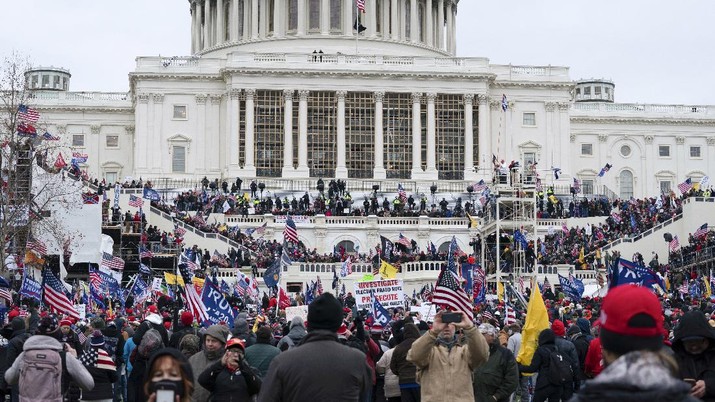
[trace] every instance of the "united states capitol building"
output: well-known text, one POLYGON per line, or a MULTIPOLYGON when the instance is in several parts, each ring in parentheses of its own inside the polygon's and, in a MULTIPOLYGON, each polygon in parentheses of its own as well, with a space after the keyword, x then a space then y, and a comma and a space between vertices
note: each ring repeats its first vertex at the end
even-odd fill
MULTIPOLYGON (((623 198, 652 196, 671 189, 688 177, 697 182, 715 168, 715 105, 617 104, 614 82, 570 76, 568 67, 491 64, 487 57, 456 57, 458 0, 368 0, 358 22, 354 0, 190 0, 191 56, 137 56, 135 69, 129 72, 129 89, 124 93, 71 92, 69 71, 59 68, 37 68, 27 73, 28 85, 35 90, 34 101, 51 133, 58 135, 76 152, 89 154, 82 167, 93 177, 105 178, 110 182, 139 177, 161 185, 161 180, 199 180, 205 176, 230 180, 258 178, 276 188, 307 190, 317 178, 342 178, 367 188, 377 184, 389 189, 402 182, 415 192, 425 192, 433 182, 443 188, 462 188, 479 180, 492 181, 493 157, 527 166, 535 161, 544 184, 568 186, 575 177, 581 181, 584 194, 607 194, 623 198), (550 167, 559 167, 563 175, 556 181, 550 167), (597 173, 608 163, 613 167, 601 178, 597 173)), ((416 237, 430 222, 415 219, 415 225, 397 223, 394 229, 416 237)), ((446 227, 442 237, 457 233, 464 249, 469 239, 463 222, 446 227)), ((364 251, 374 245, 378 233, 354 236, 364 251)), ((329 251, 341 234, 310 244, 329 251)), ((273 231, 278 239, 282 225, 276 223, 273 231)), ((430 235, 420 236, 420 246, 429 239, 430 235)), ((387 227, 375 221, 372 229, 387 227)))

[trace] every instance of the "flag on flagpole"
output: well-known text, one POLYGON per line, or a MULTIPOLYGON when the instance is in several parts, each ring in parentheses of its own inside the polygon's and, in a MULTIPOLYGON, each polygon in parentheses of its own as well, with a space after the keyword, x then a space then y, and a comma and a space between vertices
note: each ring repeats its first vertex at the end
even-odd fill
POLYGON ((43 299, 46 305, 56 312, 58 313, 65 314, 78 320, 80 319, 79 313, 74 309, 74 305, 69 299, 67 295, 67 290, 61 282, 48 268, 43 271, 43 287, 44 295, 43 299))
POLYGON ((134 195, 130 195, 129 201, 128 204, 129 206, 137 208, 142 208, 143 206, 143 199, 135 196, 134 195))
POLYGON ((289 215, 286 220, 284 231, 284 240, 290 242, 297 244, 300 242, 298 237, 296 224, 289 215))
POLYGON ((139 250, 140 252, 140 259, 151 258, 153 257, 153 253, 149 250, 143 245, 141 245, 139 250))
POLYGON ((693 186, 691 178, 687 178, 683 183, 678 184, 678 188, 683 194, 688 192, 689 190, 693 188, 693 186))
POLYGON ((600 171, 598 175, 599 177, 603 177, 605 174, 605 173, 609 171, 612 166, 612 165, 607 163, 600 171))
POLYGON ((460 285, 456 274, 447 268, 443 268, 440 273, 432 295, 432 302, 439 305, 461 311, 466 314, 473 321, 473 312, 469 298, 464 290, 460 285))
POLYGON ((708 231, 708 225, 709 224, 705 223, 696 230, 693 234, 693 235, 695 238, 699 238, 704 236, 707 235, 708 231))
MULTIPOLYGON (((523 365, 530 365, 538 343, 538 337, 541 331, 550 327, 547 310, 540 292, 536 291, 532 291, 527 308, 526 318, 522 332, 522 340, 520 349, 517 355, 517 362, 523 365)), ((532 282, 532 289, 536 289, 537 284, 535 278, 532 282)))
POLYGON ((45 244, 40 240, 30 236, 26 244, 26 249, 30 250, 36 253, 40 257, 47 255, 47 248, 45 244))
POLYGON ((30 123, 36 123, 39 119, 40 115, 38 111, 25 105, 21 104, 18 107, 18 112, 17 116, 18 120, 24 121, 30 123))
POLYGON ((678 236, 673 236, 673 239, 669 242, 669 246, 670 252, 675 252, 680 246, 678 236))
POLYGON ((382 277, 384 279, 393 279, 397 277, 398 270, 395 266, 391 264, 384 260, 381 260, 381 264, 380 266, 379 273, 382 277))
POLYGON ((366 1, 364 0, 356 0, 356 4, 357 8, 360 12, 364 13, 366 12, 365 5, 366 1))
POLYGON ((124 260, 118 257, 112 256, 111 254, 104 252, 106 253, 102 253, 102 258, 100 266, 112 269, 119 270, 123 270, 125 264, 124 260))

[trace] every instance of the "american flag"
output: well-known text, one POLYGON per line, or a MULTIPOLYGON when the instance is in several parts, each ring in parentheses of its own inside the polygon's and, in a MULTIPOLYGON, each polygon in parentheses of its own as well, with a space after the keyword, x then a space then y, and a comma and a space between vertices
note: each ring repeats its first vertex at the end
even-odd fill
POLYGON ((693 186, 691 178, 687 178, 683 183, 678 184, 678 188, 681 192, 682 193, 687 193, 693 186))
POLYGON ((689 290, 687 278, 678 288, 678 292, 684 294, 689 294, 689 290))
POLYGON ((505 308, 505 315, 503 324, 506 326, 510 325, 516 322, 516 312, 512 306, 508 303, 506 303, 505 308))
POLYGON ((669 243, 669 248, 671 252, 675 252, 680 246, 679 240, 677 236, 674 236, 672 240, 669 243))
POLYGON ((356 5, 358 10, 364 13, 365 11, 365 0, 356 0, 356 5))
POLYGON ((299 241, 297 233, 297 228, 294 221, 289 215, 286 220, 284 232, 284 237, 285 241, 294 242, 292 243, 298 244, 299 241))
POLYGON ((482 179, 473 186, 474 192, 479 193, 483 192, 487 187, 487 186, 483 179, 482 179))
POLYGON ((99 293, 103 292, 103 285, 102 287, 103 282, 101 277, 98 271, 90 269, 89 278, 90 285, 99 293))
POLYGON ((323 291, 323 287, 322 282, 319 276, 317 278, 316 287, 317 295, 322 295, 323 291))
POLYGON ((705 223, 697 229, 693 235, 696 238, 702 237, 706 235, 707 235, 708 231, 708 225, 709 224, 705 223))
POLYGON ((137 208, 142 208, 143 206, 143 199, 135 196, 134 195, 130 195, 129 203, 128 201, 129 206, 137 208))
POLYGON ((431 299, 432 295, 432 293, 428 285, 424 285, 420 292, 421 297, 423 301, 428 301, 431 299))
POLYGON ((340 276, 344 277, 351 274, 352 272, 352 259, 349 255, 342 264, 340 276))
POLYGON ((398 197, 399 199, 403 204, 406 203, 407 199, 407 195, 402 184, 400 183, 397 188, 398 192, 398 197))
POLYGON ((432 294, 432 302, 439 305, 461 311, 466 314, 473 321, 473 313, 470 300, 464 289, 460 285, 459 280, 453 272, 447 269, 442 269, 432 294))
POLYGON ((12 303, 12 295, 9 288, 5 287, 0 287, 0 299, 4 299, 8 301, 8 305, 12 303))
POLYGON ((191 281, 187 281, 185 287, 185 296, 187 304, 190 310, 199 323, 203 322, 208 320, 208 314, 205 306, 201 298, 196 289, 191 281))
POLYGON ((399 239, 396 242, 396 243, 401 244, 408 248, 411 248, 412 246, 411 240, 400 233, 399 235, 399 239))
POLYGON ((47 255, 47 248, 46 246, 41 240, 30 237, 27 242, 26 245, 26 249, 28 249, 35 252, 41 256, 47 255))
POLYGON ((79 342, 81 343, 85 343, 88 339, 84 332, 79 329, 80 328, 73 324, 70 327, 73 332, 75 332, 75 334, 77 334, 79 342))
POLYGON ((519 292, 522 294, 526 293, 525 292, 525 285, 524 281, 523 276, 519 276, 518 280, 519 288, 519 292))
POLYGON ((139 249, 140 259, 148 258, 152 258, 153 257, 153 253, 144 246, 142 244, 139 249))
POLYGON ((40 115, 38 111, 29 107, 25 105, 20 104, 18 107, 18 112, 17 117, 19 120, 31 123, 36 123, 39 119, 40 115))
POLYGON ((581 185, 578 179, 574 177, 573 180, 573 187, 576 194, 577 192, 577 194, 581 192, 581 185))
POLYGON ((495 320, 495 318, 493 314, 490 310, 487 309, 482 312, 482 316, 484 320, 484 321, 488 321, 495 320))
POLYGON ((44 303, 48 306, 55 312, 65 314, 76 319, 80 319, 79 313, 74 308, 74 306, 67 296, 65 286, 54 275, 50 270, 46 269, 43 272, 43 277, 44 303))
POLYGON ((543 292, 547 289, 551 290, 551 285, 548 279, 548 277, 545 277, 542 288, 542 292, 543 292))
POLYGON ((180 256, 180 263, 186 265, 187 269, 192 273, 198 269, 200 269, 200 264, 193 260, 185 253, 180 256))
POLYGON ((45 132, 42 137, 44 140, 51 141, 59 141, 60 139, 60 137, 58 136, 54 136, 48 132, 45 132))
POLYGON ((179 237, 183 237, 186 233, 186 229, 182 228, 184 227, 175 226, 175 230, 174 231, 176 236, 179 237))
POLYGON ((106 252, 102 254, 101 266, 117 270, 123 270, 125 264, 124 260, 118 257, 113 256, 106 252))

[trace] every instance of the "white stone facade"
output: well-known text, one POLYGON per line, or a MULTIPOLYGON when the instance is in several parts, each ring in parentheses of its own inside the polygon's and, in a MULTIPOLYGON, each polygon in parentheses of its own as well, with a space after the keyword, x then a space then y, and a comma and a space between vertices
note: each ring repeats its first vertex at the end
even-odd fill
POLYGON ((715 161, 715 106, 650 105, 612 103, 614 84, 606 83, 610 93, 595 101, 580 91, 588 80, 577 84, 566 67, 493 65, 486 57, 455 58, 457 0, 368 0, 360 21, 367 29, 357 36, 354 26, 354 0, 190 0, 193 57, 138 57, 127 94, 38 91, 34 100, 49 128, 77 150, 91 156, 85 168, 93 176, 119 180, 125 177, 192 179, 204 177, 305 179, 321 177, 428 182, 440 180, 491 180, 492 154, 504 160, 538 161, 545 183, 552 184, 551 165, 563 169, 562 183, 569 184, 574 176, 583 180, 583 188, 600 190, 602 185, 619 196, 652 196, 690 177, 695 181, 711 172, 715 161), (596 176, 606 162, 614 166, 604 177, 596 176), (504 94, 508 109, 501 109, 504 94))

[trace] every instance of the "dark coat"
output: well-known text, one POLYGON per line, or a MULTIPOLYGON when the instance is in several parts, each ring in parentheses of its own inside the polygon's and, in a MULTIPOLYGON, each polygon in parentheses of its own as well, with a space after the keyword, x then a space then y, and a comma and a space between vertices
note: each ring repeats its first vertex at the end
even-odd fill
POLYGON ((251 396, 256 394, 260 391, 261 385, 261 379, 256 369, 248 365, 245 360, 240 360, 239 365, 240 369, 233 373, 226 368, 220 361, 213 364, 199 375, 198 380, 202 387, 210 391, 210 396, 209 401, 214 402, 238 402, 250 400, 251 396))
POLYGON ((265 376, 272 361, 275 357, 281 353, 278 348, 269 344, 259 342, 247 348, 245 352, 245 359, 251 366, 256 368, 261 376, 265 376))
POLYGON ((156 329, 162 337, 162 341, 164 346, 168 346, 169 340, 168 333, 166 329, 162 324, 160 316, 153 314, 151 315, 158 317, 158 322, 153 322, 148 319, 142 322, 132 337, 134 342, 136 346, 139 346, 144 335, 149 329, 156 329))
POLYGON ((390 368, 393 373, 399 377, 399 384, 406 384, 417 383, 416 376, 417 367, 411 362, 407 361, 407 355, 413 344, 420 336, 419 329, 413 324, 409 323, 404 325, 403 331, 404 337, 403 341, 400 344, 396 346, 390 364, 390 368))
POLYGON ((680 318, 678 326, 674 329, 674 337, 672 348, 679 366, 681 379, 688 378, 704 381, 706 386, 706 393, 702 400, 706 402, 715 401, 715 330, 708 323, 703 313, 699 310, 693 310, 688 312, 680 318), (696 355, 689 354, 685 349, 683 343, 683 338, 700 337, 708 339, 709 343, 708 347, 703 353, 696 355))
POLYGON ((490 345, 490 355, 488 361, 474 370, 473 383, 475 402, 495 402, 494 398, 499 402, 508 402, 510 396, 516 389, 519 382, 519 377, 516 360, 512 352, 508 349, 495 342, 490 345))
POLYGON ((197 328, 195 328, 192 326, 185 326, 180 329, 172 334, 169 340, 168 346, 176 349, 180 349, 180 343, 183 337, 188 334, 194 334, 200 337, 200 334, 197 328))
POLYGON ((577 380, 584 380, 587 378, 585 374, 585 362, 589 347, 590 343, 585 334, 579 332, 579 333, 570 336, 570 341, 574 344, 578 358, 579 364, 579 369, 577 372, 577 380))
POLYGON ((335 333, 323 330, 314 330, 307 335, 299 346, 286 351, 274 358, 262 385, 259 402, 289 401, 298 402, 328 401, 335 402, 362 402, 372 386, 371 373, 364 354, 352 348, 340 344, 335 333))
POLYGON ((545 329, 540 333, 538 338, 539 344, 532 358, 531 364, 527 366, 520 364, 518 366, 520 371, 526 373, 540 373, 537 377, 535 388, 537 390, 545 390, 545 393, 550 393, 561 387, 551 384, 547 376, 550 366, 550 356, 552 352, 556 351, 555 338, 553 331, 549 329, 545 329))
POLYGON ((113 398, 113 383, 117 382, 119 378, 119 375, 116 369, 114 370, 101 369, 93 366, 89 367, 86 366, 87 371, 91 374, 94 381, 94 388, 88 391, 83 391, 82 396, 82 400, 88 401, 97 400, 109 399, 113 398))

